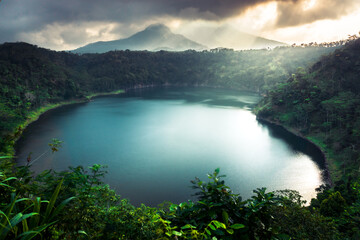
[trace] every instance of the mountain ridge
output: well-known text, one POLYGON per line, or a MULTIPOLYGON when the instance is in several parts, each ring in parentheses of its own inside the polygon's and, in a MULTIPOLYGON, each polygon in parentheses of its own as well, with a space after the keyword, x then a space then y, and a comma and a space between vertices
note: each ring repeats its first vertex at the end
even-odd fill
POLYGON ((192 34, 186 36, 174 33, 166 26, 160 23, 156 23, 148 26, 143 30, 125 38, 109 41, 100 41, 88 44, 73 50, 71 52, 80 54, 89 53, 103 53, 114 50, 157 51, 163 50, 168 51, 183 51, 191 49, 199 51, 214 48, 228 48, 238 50, 272 48, 282 46, 287 46, 288 44, 239 31, 231 26, 223 26, 216 28, 206 27, 198 28, 194 28, 192 34))
POLYGON ((199 50, 206 49, 206 46, 200 44, 187 38, 182 35, 172 33, 169 28, 162 24, 152 24, 146 28, 142 31, 136 33, 127 38, 120 39, 111 41, 101 41, 89 44, 71 51, 71 52, 76 53, 103 53, 114 50, 140 50, 157 51, 161 50, 174 51, 182 51, 190 49, 199 50))

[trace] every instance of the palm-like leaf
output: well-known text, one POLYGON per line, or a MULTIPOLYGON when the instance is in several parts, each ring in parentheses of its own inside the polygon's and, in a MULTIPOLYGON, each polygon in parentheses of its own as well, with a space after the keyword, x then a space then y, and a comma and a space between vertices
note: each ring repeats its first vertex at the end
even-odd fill
POLYGON ((11 196, 11 203, 5 207, 3 211, 0 209, 0 240, 8 239, 10 231, 14 238, 24 240, 29 240, 42 233, 47 228, 57 222, 56 217, 74 197, 69 198, 63 201, 58 206, 54 207, 63 182, 63 179, 58 185, 51 197, 50 201, 42 200, 39 196, 34 199, 25 198, 17 199, 18 197, 13 193, 11 196), (25 202, 25 207, 19 210, 17 205, 21 202, 25 202), (42 204, 47 204, 45 213, 40 212, 42 204), (18 228, 21 222, 22 228, 18 228))

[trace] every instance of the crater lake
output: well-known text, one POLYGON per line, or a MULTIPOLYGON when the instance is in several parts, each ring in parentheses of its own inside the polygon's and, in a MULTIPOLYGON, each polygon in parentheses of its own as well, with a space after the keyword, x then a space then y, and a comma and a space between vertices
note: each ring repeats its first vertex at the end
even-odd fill
POLYGON ((67 170, 69 165, 75 167, 79 165, 86 167, 96 164, 107 165, 107 174, 104 181, 123 197, 129 199, 132 204, 138 205, 142 203, 151 206, 167 201, 178 203, 194 198, 194 192, 190 187, 190 181, 197 177, 206 181, 207 175, 219 167, 220 173, 226 175, 225 182, 234 192, 240 194, 245 199, 252 195, 252 190, 263 186, 270 190, 290 189, 297 190, 308 201, 316 195, 315 188, 324 183, 324 160, 316 147, 302 139, 277 128, 265 125, 257 120, 251 110, 261 97, 254 93, 206 88, 150 88, 130 91, 124 94, 94 98, 90 102, 65 106, 46 112, 35 122, 29 125, 17 143, 17 163, 25 166, 28 153, 32 153, 32 169, 36 174, 46 169, 67 170), (58 152, 50 153, 48 144, 54 137, 64 142, 58 152))

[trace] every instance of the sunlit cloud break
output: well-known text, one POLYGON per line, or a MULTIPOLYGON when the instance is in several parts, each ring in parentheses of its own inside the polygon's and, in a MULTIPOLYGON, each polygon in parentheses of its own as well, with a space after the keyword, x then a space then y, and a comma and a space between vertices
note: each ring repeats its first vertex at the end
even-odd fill
POLYGON ((360 1, 351 0, 205 0, 190 1, 186 0, 131 0, 105 0, 100 2, 95 0, 59 1, 37 0, 5 0, 0 2, 0 42, 19 41, 25 41, 58 50, 70 49, 81 46, 94 41, 107 41, 127 37, 153 23, 164 23, 175 32, 183 33, 195 31, 186 27, 202 25, 208 27, 214 26, 229 25, 238 30, 289 43, 294 42, 309 41, 310 36, 314 38, 310 41, 333 40, 339 36, 334 36, 333 31, 338 31, 343 38, 358 31, 355 23, 360 22, 360 1), (304 36, 304 29, 311 29, 311 34, 304 36), (297 31, 302 34, 293 34, 297 31), (353 22, 349 22, 351 18, 353 22))

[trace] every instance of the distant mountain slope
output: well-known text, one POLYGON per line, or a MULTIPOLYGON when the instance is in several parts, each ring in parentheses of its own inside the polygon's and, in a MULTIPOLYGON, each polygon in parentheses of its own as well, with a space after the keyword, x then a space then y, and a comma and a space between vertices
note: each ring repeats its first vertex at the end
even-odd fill
POLYGON ((199 50, 205 49, 206 47, 200 44, 190 40, 183 36, 179 34, 175 34, 171 32, 169 28, 161 24, 154 24, 146 28, 146 29, 131 36, 129 38, 111 41, 103 41, 92 43, 74 50, 71 52, 78 53, 103 53, 114 50, 142 50, 157 51, 161 50, 174 51, 182 51, 190 49, 199 50))
POLYGON ((279 46, 285 46, 288 44, 253 35, 243 32, 239 31, 231 26, 225 25, 217 28, 211 27, 203 27, 195 28, 187 34, 188 37, 211 48, 223 47, 224 48, 232 48, 236 50, 252 49, 273 48, 279 46))

